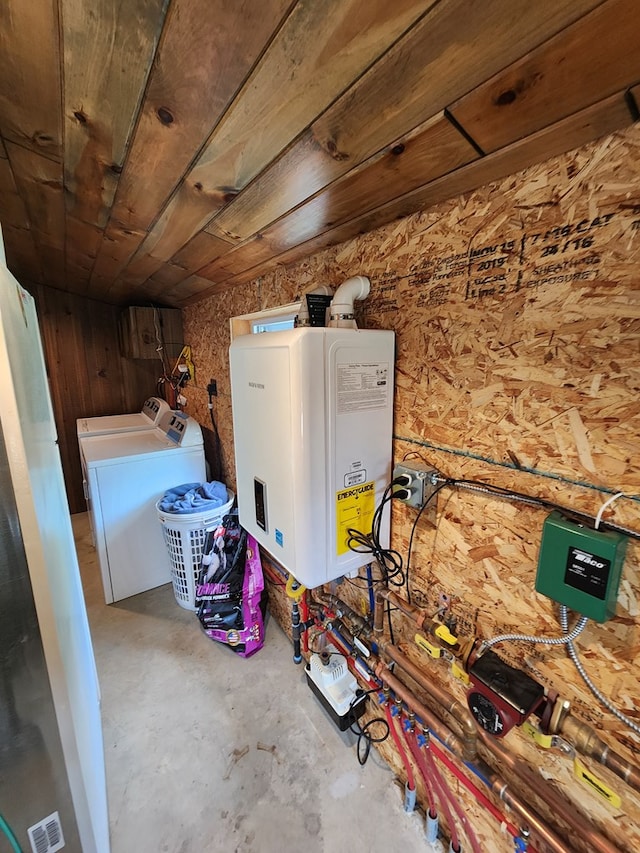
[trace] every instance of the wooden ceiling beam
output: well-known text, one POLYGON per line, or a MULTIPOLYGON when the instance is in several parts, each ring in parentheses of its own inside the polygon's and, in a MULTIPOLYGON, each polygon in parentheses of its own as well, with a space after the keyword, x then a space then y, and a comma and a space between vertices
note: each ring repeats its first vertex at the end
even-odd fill
MULTIPOLYGON (((326 0, 321 4, 314 0, 299 0, 242 89, 216 127, 198 158, 176 190, 140 249, 167 261, 220 210, 226 205, 306 127, 434 4, 436 0, 397 0, 392 5, 386 0, 326 0)), ((245 31, 252 33, 250 23, 244 23, 239 39, 246 41, 245 31)), ((155 203, 145 220, 150 221, 160 201, 152 194, 155 203)), ((113 215, 124 222, 117 202, 113 215)), ((129 200, 129 209, 137 211, 139 206, 129 200)), ((143 228, 144 222, 138 217, 136 225, 143 228)), ((145 198, 149 197, 149 188, 144 186, 145 198)), ((160 180, 156 169, 153 182, 160 180)), ((264 16, 263 2, 259 14, 264 16)))
POLYGON ((162 267, 163 262, 146 254, 137 254, 132 262, 127 267, 124 272, 120 273, 114 283, 116 287, 119 281, 123 281, 130 287, 141 286, 162 267))
POLYGON ((169 304, 177 306, 186 299, 208 292, 211 288, 211 281, 196 275, 191 275, 166 292, 164 295, 169 304))
POLYGON ((76 282, 76 292, 87 294, 92 272, 103 238, 103 232, 101 228, 79 220, 67 213, 65 225, 65 255, 67 280, 76 282))
POLYGON ((559 31, 596 5, 595 0, 538 0, 495 0, 490 4, 470 4, 465 0, 442 0, 313 124, 284 155, 261 173, 257 179, 216 217, 216 226, 229 236, 242 240, 258 232, 383 148, 390 141, 409 132, 495 73, 559 31))
POLYGON ((1 142, 0 143, 0 151, 5 155, 0 158, 0 221, 2 225, 22 229, 30 228, 29 217, 23 200, 17 189, 12 169, 1 142))
MULTIPOLYGON (((129 238, 115 274, 119 275, 138 251, 149 229, 190 163, 230 102, 289 7, 292 0, 270 0, 257 4, 249 0, 233 4, 209 0, 175 0, 171 7, 150 79, 135 135, 130 147, 111 214, 110 230, 127 231, 129 238), (214 28, 202 24, 212 19, 216 22, 214 28)), ((179 229, 178 245, 166 256, 159 259, 159 266, 193 236, 193 230, 179 229)), ((103 264, 99 261, 96 278, 104 276, 103 264)), ((151 252, 146 247, 142 253, 148 256, 151 252)), ((164 219, 159 227, 164 231, 164 219)), ((135 275, 128 270, 129 279, 135 275)))
POLYGON ((480 156, 476 149, 441 113, 411 133, 394 141, 381 153, 376 155, 332 184, 319 194, 264 230, 250 242, 223 256, 199 271, 199 275, 218 281, 220 270, 234 274, 254 266, 261 261, 282 253, 340 224, 351 220, 359 214, 376 208, 406 193, 456 169, 480 156))
POLYGON ((208 291, 183 301, 183 305, 191 304, 220 290, 246 283, 276 267, 288 264, 333 245, 338 244, 414 212, 427 209, 438 202, 454 197, 510 175, 517 181, 519 171, 531 165, 580 146, 599 137, 628 126, 633 120, 623 91, 614 95, 503 149, 468 164, 450 173, 335 228, 329 230, 287 251, 263 260, 256 266, 216 284, 208 291))
POLYGON ((172 257, 172 262, 182 267, 187 271, 199 269, 229 250, 230 244, 218 237, 203 231, 197 234, 178 252, 172 257))
POLYGON ((48 158, 33 150, 7 141, 6 148, 16 185, 25 205, 31 225, 31 229, 41 260, 46 283, 64 288, 65 280, 65 267, 64 256, 65 234, 62 164, 48 158))
POLYGON ((62 96, 60 70, 58 0, 3 0, 0 32, 0 130, 5 138, 21 146, 59 161, 62 159, 62 96))
POLYGON ((103 234, 103 238, 91 277, 89 295, 97 300, 106 295, 104 284, 108 287, 118 276, 136 250, 144 236, 143 232, 136 232, 110 222, 103 234))
POLYGON ((89 7, 81 0, 6 0, 0 18, 0 217, 7 232, 8 255, 30 279, 113 303, 138 297, 171 304, 231 288, 268 270, 475 187, 590 140, 639 117, 640 52, 636 50, 636 0, 493 0, 484 4, 458 0, 290 0, 131 0, 126 4, 97 0, 89 7))
POLYGON ((41 263, 32 232, 28 229, 17 228, 3 223, 2 228, 7 264, 12 273, 22 282, 42 283, 44 279, 41 263))
POLYGON ((638 37, 638 0, 611 0, 602 5, 465 96, 449 108, 451 114, 486 152, 494 151, 605 98, 640 79, 640 43, 638 37))
POLYGON ((149 228, 245 79, 291 5, 291 0, 238 0, 232 4, 219 0, 174 0, 169 12, 135 135, 127 158, 112 216, 124 226, 143 231, 149 228))
POLYGON ((151 293, 154 300, 161 300, 167 305, 167 293, 174 289, 180 282, 189 276, 189 272, 179 266, 169 263, 165 263, 157 268, 148 278, 139 285, 138 291, 142 297, 146 297, 151 293))
POLYGON ((164 287, 165 289, 169 289, 188 277, 188 271, 177 265, 170 263, 166 263, 150 276, 150 281, 157 285, 164 287))
POLYGON ((138 0, 115 4, 110 0, 60 0, 64 51, 65 134, 64 169, 68 213, 79 220, 102 227, 107 223, 126 152, 162 27, 166 0, 138 0))

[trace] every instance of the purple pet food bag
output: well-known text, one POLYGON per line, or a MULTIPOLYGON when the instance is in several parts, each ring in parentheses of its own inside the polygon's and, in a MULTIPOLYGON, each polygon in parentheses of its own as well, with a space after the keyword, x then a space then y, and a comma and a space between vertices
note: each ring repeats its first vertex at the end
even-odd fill
POLYGON ((261 648, 264 642, 264 629, 265 589, 258 544, 239 524, 237 509, 223 517, 221 524, 215 529, 207 532, 196 590, 196 601, 197 615, 205 632, 211 639, 227 645, 236 653, 244 657, 249 657, 261 648))

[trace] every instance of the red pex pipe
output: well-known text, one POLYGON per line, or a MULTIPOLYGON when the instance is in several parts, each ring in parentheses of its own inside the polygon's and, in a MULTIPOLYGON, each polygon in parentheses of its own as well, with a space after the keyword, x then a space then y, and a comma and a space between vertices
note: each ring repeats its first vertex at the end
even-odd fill
POLYGON ((282 577, 278 576, 274 570, 267 564, 263 562, 262 568, 263 572, 269 579, 273 583, 280 586, 284 586, 286 584, 286 580, 282 577))
MULTIPOLYGON (((434 772, 433 764, 430 769, 428 766, 427 754, 423 751, 421 761, 424 762, 425 774, 430 777, 437 797, 439 801, 441 808, 445 815, 451 838, 451 846, 453 850, 460 851, 461 847, 458 833, 447 793, 443 786, 442 780, 439 777, 437 771, 434 772)), ((415 749, 419 749, 414 732, 414 737, 415 749)))
POLYGON ((380 690, 380 685, 371 679, 365 677, 365 675, 357 669, 352 653, 349 651, 330 629, 323 628, 322 630, 331 635, 332 640, 347 660, 348 668, 354 676, 367 684, 369 688, 380 690))
MULTIPOLYGON (((519 831, 513 824, 509 822, 495 805, 491 801, 454 763, 445 752, 435 745, 432 738, 430 748, 439 761, 444 764, 447 768, 463 786, 473 794, 476 799, 500 824, 505 826, 510 834, 515 838, 519 836, 519 831)), ((534 848, 529 844, 529 850, 535 853, 534 848)))
MULTIPOLYGON (((473 853, 482 853, 477 837, 464 811, 445 781, 435 763, 435 760, 430 751, 430 747, 427 746, 424 751, 424 755, 428 766, 431 770, 434 783, 436 788, 441 794, 440 800, 444 808, 443 798, 447 799, 455 812, 457 817, 461 824, 465 829, 467 837, 472 847, 473 853)), ((453 844, 454 848, 459 850, 461 846, 453 844)))
POLYGON ((403 747, 398 734, 394 719, 391 713, 391 709, 388 702, 384 702, 384 709, 390 732, 404 765, 407 776, 407 784, 410 791, 415 791, 415 780, 412 766, 403 747))
MULTIPOLYGON (((309 612, 306 589, 300 600, 300 610, 302 622, 306 625, 309 617, 309 612)), ((309 645, 308 630, 306 627, 302 633, 302 639, 303 651, 306 655, 309 651, 309 645)))
POLYGON ((436 818, 438 814, 436 799, 432 783, 422 756, 419 750, 415 739, 415 735, 408 732, 402 726, 405 740, 414 758, 424 782, 428 800, 429 808, 429 814, 431 818, 436 818))

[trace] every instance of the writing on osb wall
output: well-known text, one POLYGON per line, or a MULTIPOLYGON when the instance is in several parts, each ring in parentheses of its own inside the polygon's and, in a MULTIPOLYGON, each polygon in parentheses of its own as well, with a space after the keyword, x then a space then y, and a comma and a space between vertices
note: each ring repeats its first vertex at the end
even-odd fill
POLYGON ((601 257, 597 247, 611 236, 603 231, 615 219, 616 213, 607 213, 590 218, 585 217, 576 222, 566 222, 548 229, 525 232, 518 241, 512 239, 501 243, 471 249, 465 300, 478 299, 517 291, 522 288, 589 280, 596 278, 601 257))
POLYGON ((418 268, 404 275, 388 272, 375 277, 375 286, 371 299, 370 310, 378 315, 397 311, 397 288, 401 284, 403 290, 414 291, 416 308, 430 308, 443 304, 456 293, 468 302, 496 298, 525 289, 592 280, 601 277, 600 267, 604 249, 626 232, 632 239, 639 229, 640 220, 626 221, 622 213, 636 215, 640 212, 635 210, 595 212, 546 228, 524 222, 517 236, 504 234, 485 243, 470 242, 465 251, 437 256, 425 249, 418 268))

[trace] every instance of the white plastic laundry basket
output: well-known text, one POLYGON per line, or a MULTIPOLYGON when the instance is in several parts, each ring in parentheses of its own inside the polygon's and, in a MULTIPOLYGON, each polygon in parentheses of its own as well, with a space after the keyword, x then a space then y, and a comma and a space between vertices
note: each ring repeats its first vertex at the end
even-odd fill
POLYGON ((174 593, 177 603, 185 609, 195 611, 195 590, 207 531, 216 527, 221 523, 223 516, 229 512, 233 504, 235 496, 231 490, 227 489, 228 502, 214 510, 195 513, 172 513, 161 510, 158 502, 156 506, 171 564, 171 574, 174 593))

